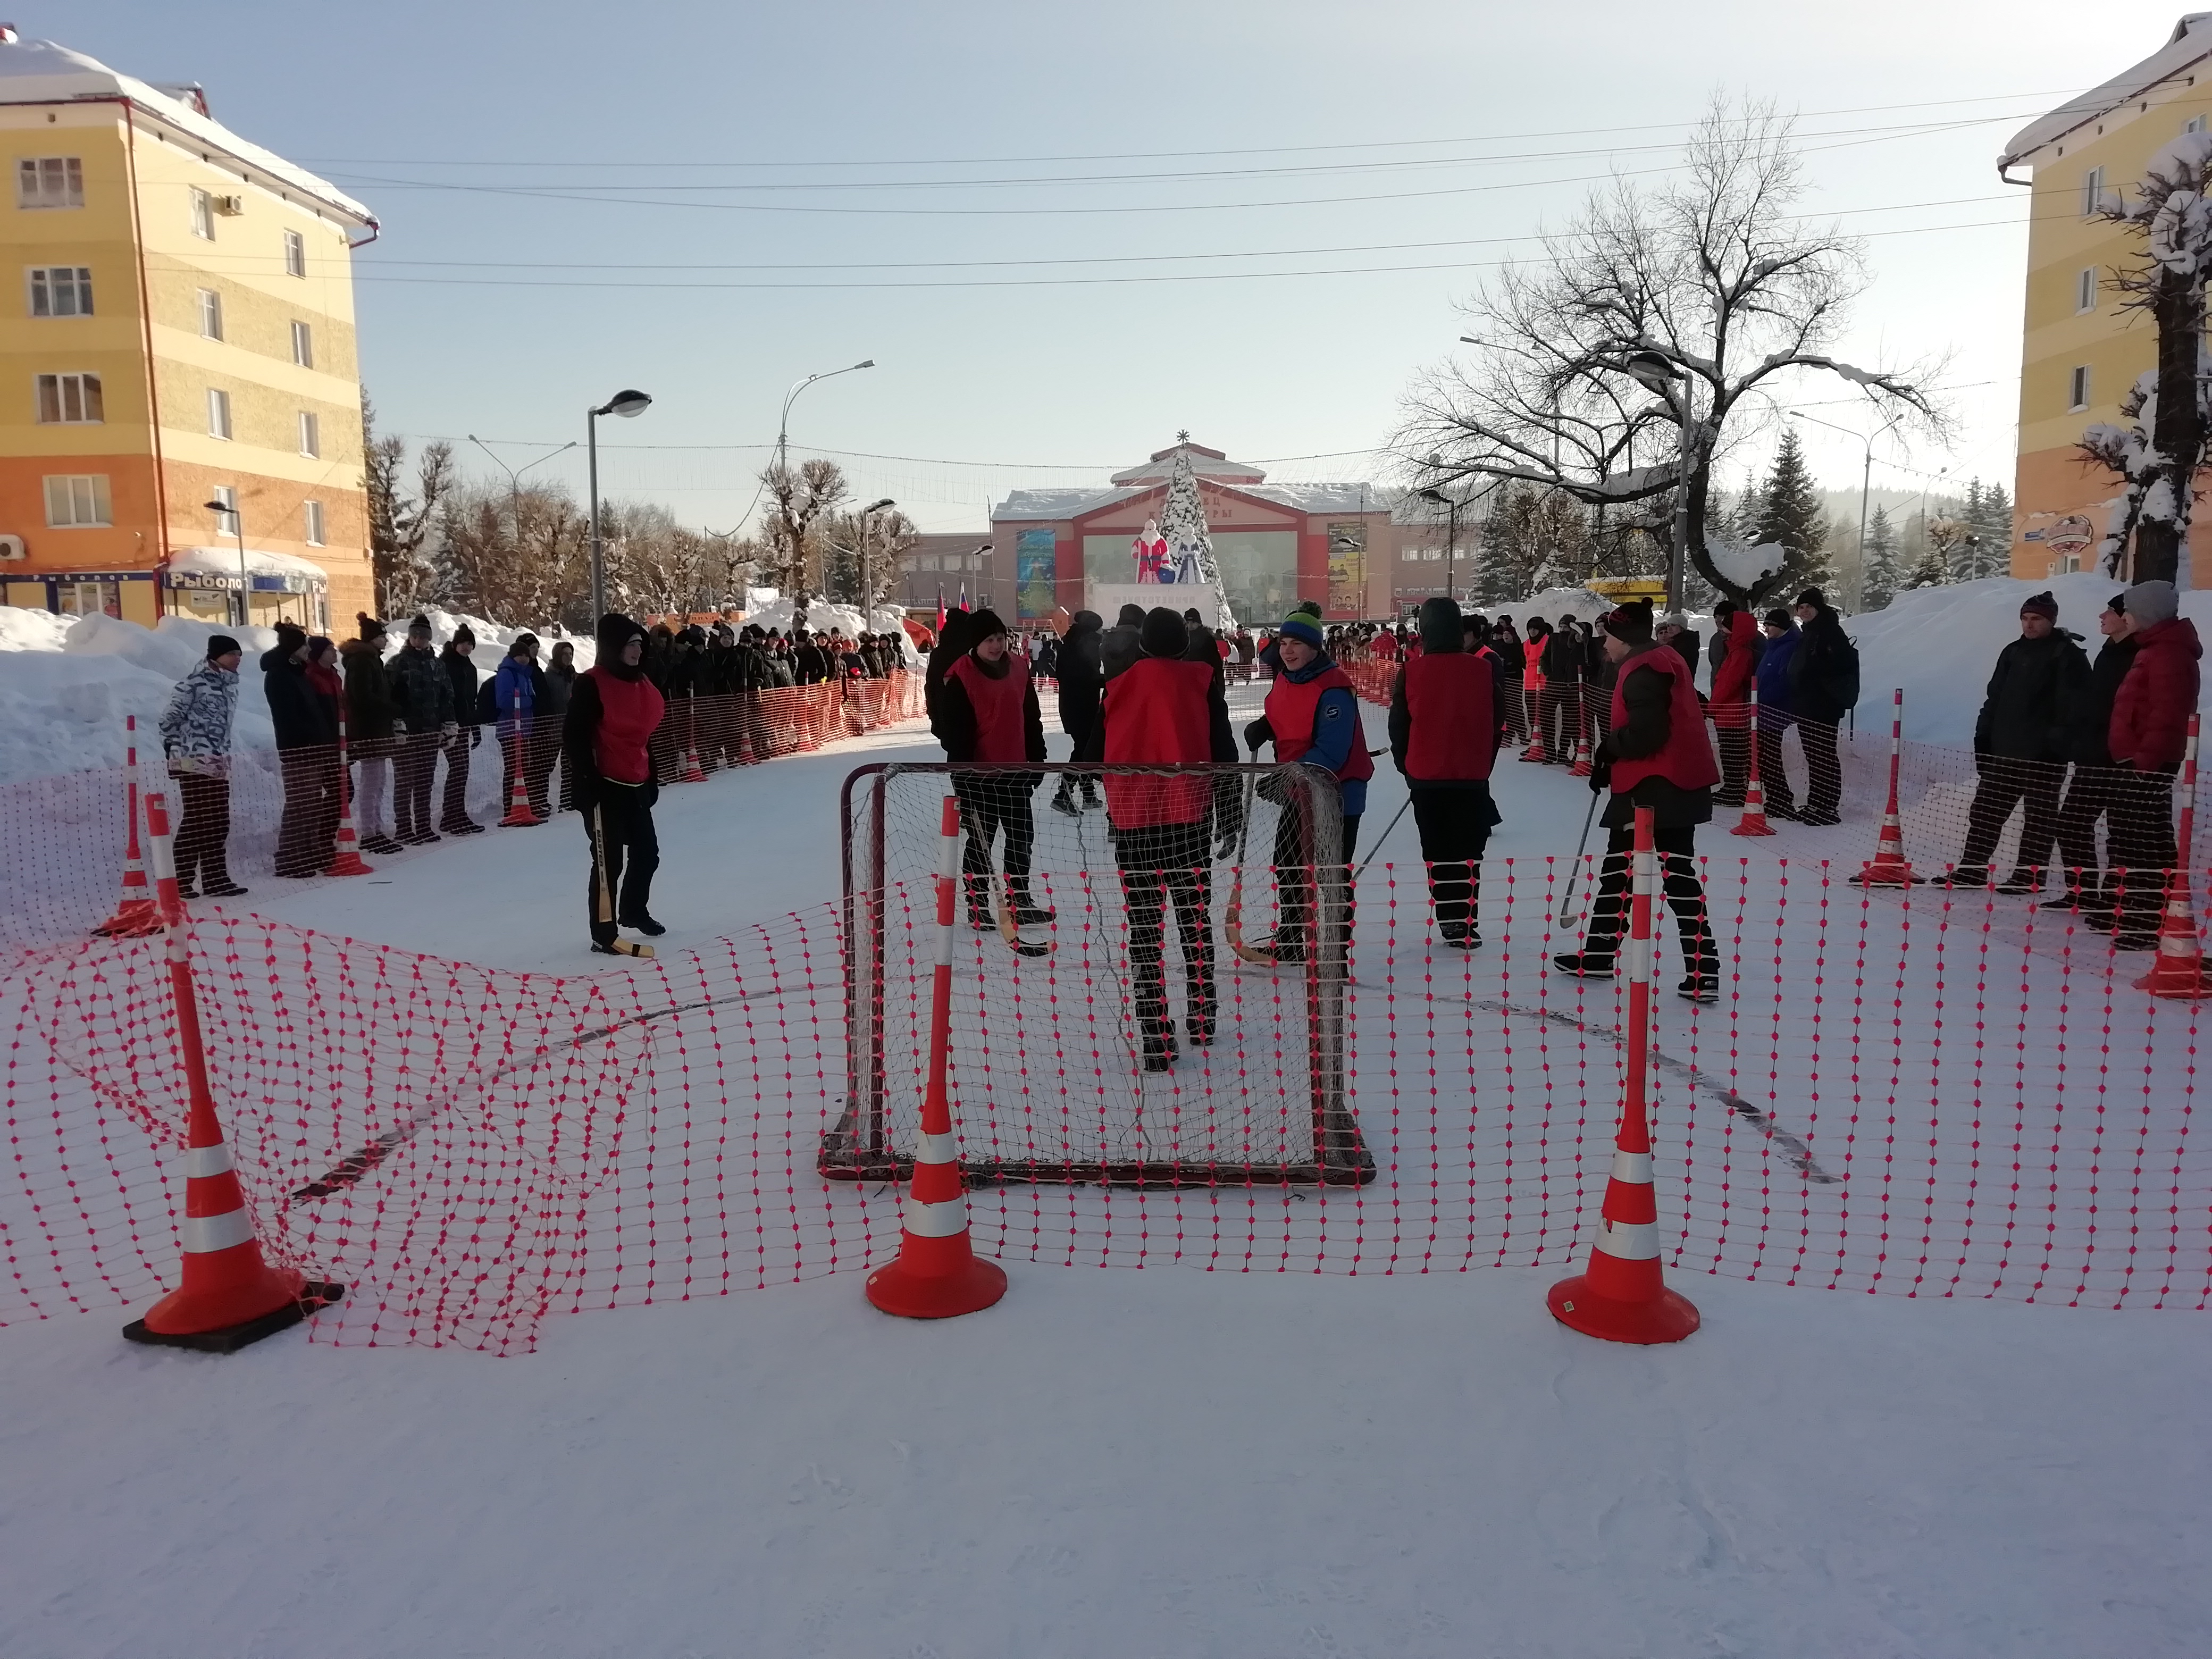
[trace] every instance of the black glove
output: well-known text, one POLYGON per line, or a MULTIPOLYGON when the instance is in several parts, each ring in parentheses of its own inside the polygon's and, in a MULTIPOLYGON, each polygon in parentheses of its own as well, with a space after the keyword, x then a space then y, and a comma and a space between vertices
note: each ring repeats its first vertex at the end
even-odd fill
POLYGON ((1248 750, 1254 751, 1273 741, 1274 736, 1271 725, 1263 715, 1249 725, 1245 730, 1244 741, 1248 750))
POLYGON ((1593 757, 1589 782, 1593 793, 1602 793, 1608 789, 1614 760, 1609 740, 1601 740, 1593 757))

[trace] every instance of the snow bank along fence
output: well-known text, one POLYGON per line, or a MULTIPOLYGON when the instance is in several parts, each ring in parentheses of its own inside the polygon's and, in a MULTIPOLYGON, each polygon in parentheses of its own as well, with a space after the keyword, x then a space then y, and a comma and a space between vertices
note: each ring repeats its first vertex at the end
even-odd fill
MULTIPOLYGON (((215 1100, 268 1262, 348 1291, 313 1322, 317 1340, 527 1350, 546 1314, 682 1299, 886 1266, 895 1258, 927 1077, 915 1022, 929 1001, 939 945, 933 868, 944 782, 920 771, 890 780, 881 884, 688 953, 574 980, 500 971, 322 935, 247 915, 195 914, 185 933, 215 1100), (854 1121, 848 1012, 862 963, 879 986, 884 1165, 837 1167, 854 1121), (881 911, 881 933, 848 925, 861 898, 881 911)), ((1172 941, 1165 989, 1183 1046, 1170 1071, 1145 1073, 1133 1020, 1128 907, 1098 815, 1054 812, 1038 786, 1032 902, 1056 917, 1014 927, 951 930, 951 1115, 975 1250, 1006 1263, 1364 1274, 1582 1265, 1597 1243, 1625 1082, 1622 987, 1560 975, 1549 958, 1579 942, 1561 906, 1590 873, 1566 859, 1493 860, 1480 870, 1481 950, 1452 952, 1435 943, 1426 872, 1408 860, 1368 866, 1336 922, 1341 1047, 1316 1041, 1315 965, 1255 966, 1218 943, 1233 890, 1248 950, 1277 926, 1270 807, 1257 797, 1246 849, 1194 869, 1219 967, 1212 1043, 1188 1042, 1189 985, 1172 941), (1334 1116, 1316 1115, 1314 1070, 1341 1056, 1334 1116), (1351 1159, 1322 1157, 1335 1133, 1357 1133, 1351 1159)), ((2212 1162, 2193 1115, 2203 1003, 2153 998, 2130 983, 2148 965, 2072 915, 1984 890, 1857 888, 1857 850, 1838 865, 1716 856, 1704 862, 1722 966, 1719 1001, 1699 1007, 1669 996, 1680 954, 1662 909, 1648 1092, 1661 1267, 1678 1287, 1696 1273, 1868 1292, 2013 1298, 2103 1308, 2203 1308, 2212 1297, 2212 1162)), ((22 955, 0 987, 11 1029, 0 1085, 0 1320, 143 1309, 177 1281, 189 1106, 162 940, 79 939, 22 955)))
MULTIPOLYGON (((94 928, 114 908, 127 860, 132 780, 127 769, 96 769, 0 784, 0 946, 36 946, 72 939, 94 928)), ((653 746, 658 776, 664 786, 698 780, 722 769, 818 749, 825 742, 876 730, 922 713, 921 676, 900 671, 884 678, 781 689, 747 695, 672 699, 668 716, 653 746)), ((334 840, 338 822, 337 749, 240 750, 232 755, 229 851, 231 873, 251 888, 273 882, 288 790, 301 802, 320 801, 320 846, 334 840)), ((453 751, 467 753, 466 803, 473 821, 490 828, 512 813, 512 783, 521 781, 541 809, 562 810, 558 722, 540 721, 521 738, 524 777, 514 778, 514 720, 505 714, 471 746, 469 727, 448 745, 426 735, 416 762, 434 768, 432 822, 442 817, 446 779, 453 751)), ((373 827, 361 821, 361 762, 399 764, 394 746, 356 740, 349 744, 356 826, 365 837, 373 827)), ((158 733, 139 732, 140 776, 159 779, 163 765, 158 733)))

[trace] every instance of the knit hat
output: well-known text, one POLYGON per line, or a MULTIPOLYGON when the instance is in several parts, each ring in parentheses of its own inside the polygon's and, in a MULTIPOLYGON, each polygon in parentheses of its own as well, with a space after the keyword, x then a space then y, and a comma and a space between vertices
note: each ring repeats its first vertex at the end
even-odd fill
POLYGON ((2139 626, 2146 628, 2175 618, 2179 611, 2179 598, 2174 584, 2161 580, 2150 580, 2136 583, 2125 593, 2125 611, 2139 626))
POLYGON ((2055 623, 2058 615, 2058 605, 2052 593, 2046 590, 2030 597, 2021 605, 2020 612, 2023 616, 2032 614, 2041 616, 2055 623))
POLYGON ((418 613, 410 620, 407 630, 410 635, 418 631, 428 633, 431 631, 431 625, 426 615, 418 613))
POLYGON ((1795 620, 1790 611, 1782 607, 1773 607, 1765 613, 1765 623, 1787 630, 1793 627, 1795 620))
MULTIPOLYGON (((1679 629, 1687 630, 1688 626, 1688 617, 1686 612, 1679 608, 1668 612, 1662 620, 1666 624, 1679 629)), ((1802 599, 1801 603, 1807 602, 1802 599)))
POLYGON ((2126 596, 2124 592, 2113 595, 2105 609, 2109 612, 2118 615, 2124 615, 2127 614, 2126 596))
POLYGON ((471 629, 465 623, 458 625, 452 637, 452 643, 457 645, 465 640, 471 646, 476 643, 476 637, 471 629))
POLYGON ((1312 602, 1303 602, 1287 614, 1277 629, 1279 636, 1296 639, 1318 650, 1324 647, 1324 637, 1318 623, 1320 614, 1317 608, 1310 610, 1306 607, 1312 602))
POLYGON ((218 634, 210 636, 207 642, 206 659, 212 661, 224 655, 242 652, 242 648, 236 638, 225 635, 218 634))
POLYGON ((534 634, 526 630, 517 635, 510 646, 507 655, 515 658, 526 657, 532 652, 540 641, 534 634))
POLYGON ((973 612, 970 618, 969 637, 971 645, 995 635, 1003 635, 1008 631, 1001 618, 991 608, 984 607, 973 612))
POLYGON ((360 639, 364 641, 372 641, 383 638, 387 631, 385 622, 360 611, 357 615, 358 632, 360 639))
POLYGON ((1317 620, 1323 615, 1322 605, 1319 600, 1310 599, 1299 600, 1292 608, 1294 612, 1302 612, 1317 620))
POLYGON ((1143 607, 1132 604, 1126 604, 1121 606, 1117 614, 1116 627, 1141 628, 1146 614, 1143 607))
POLYGON ((1826 608, 1826 601, 1820 590, 1816 587, 1806 589, 1799 594, 1795 603, 1799 606, 1809 606, 1817 610, 1826 608))
POLYGON ((1188 648, 1191 636, 1188 624, 1173 611, 1165 607, 1157 607, 1146 613, 1139 632, 1139 643, 1146 656, 1173 659, 1183 657, 1188 648))
POLYGON ((1631 644, 1648 644, 1653 640, 1653 611, 1650 600, 1644 599, 1622 605, 1608 613, 1602 622, 1607 634, 1631 644))
POLYGON ((277 648, 288 654, 299 649, 307 638, 307 631, 297 623, 286 620, 280 620, 274 624, 277 642, 277 648))

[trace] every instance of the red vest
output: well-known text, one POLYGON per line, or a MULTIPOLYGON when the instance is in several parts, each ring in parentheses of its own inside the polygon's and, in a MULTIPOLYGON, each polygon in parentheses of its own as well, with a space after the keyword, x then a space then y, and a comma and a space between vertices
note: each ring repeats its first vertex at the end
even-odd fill
POLYGON ((1422 655, 1408 661, 1403 672, 1409 727, 1406 761, 1406 777, 1414 781, 1461 781, 1488 778, 1495 756, 1492 667, 1482 656, 1457 652, 1422 655))
POLYGON ((1530 687, 1540 687, 1545 683, 1540 667, 1543 643, 1540 639, 1524 641, 1522 647, 1524 659, 1523 685, 1530 687))
POLYGON ((1025 702, 1029 680, 1028 664, 1018 653, 1010 650, 1003 659, 1008 672, 995 678, 985 672, 971 656, 963 655, 947 672, 957 681, 966 694, 975 716, 975 741, 971 760, 988 763, 1028 761, 1025 725, 1025 702))
MULTIPOLYGON (((1206 663, 1150 657, 1141 658, 1105 685, 1103 706, 1104 726, 1103 760, 1109 764, 1199 763, 1212 762, 1209 696, 1215 669, 1206 663)), ((1104 782, 1110 823, 1124 830, 1167 823, 1194 824, 1206 817, 1210 781, 1203 776, 1150 776, 1109 774, 1104 782)))
POLYGON ((647 743, 662 720, 665 706, 662 693, 641 671, 635 678, 623 679, 597 665, 586 672, 596 683, 604 713, 594 737, 594 761, 603 778, 626 784, 643 785, 653 773, 647 743))
POLYGON ((1629 675, 1645 669, 1665 675, 1669 680, 1669 735, 1664 746, 1656 755, 1638 759, 1615 759, 1612 764, 1612 788, 1616 794, 1626 794, 1644 780, 1657 776, 1686 791, 1711 787, 1720 779, 1687 663, 1677 651, 1656 646, 1620 663, 1612 697, 1610 723, 1616 729, 1629 720, 1624 688, 1629 675))
MULTIPOLYGON (((1303 684, 1293 683, 1285 672, 1276 675, 1264 705, 1265 715, 1273 732, 1278 761, 1286 764, 1300 762, 1312 744, 1319 701, 1323 691, 1338 688, 1353 691, 1352 682, 1340 666, 1332 663, 1325 671, 1303 684)), ((1356 730, 1346 764, 1335 774, 1342 781, 1370 779, 1374 769, 1361 733, 1356 730)))

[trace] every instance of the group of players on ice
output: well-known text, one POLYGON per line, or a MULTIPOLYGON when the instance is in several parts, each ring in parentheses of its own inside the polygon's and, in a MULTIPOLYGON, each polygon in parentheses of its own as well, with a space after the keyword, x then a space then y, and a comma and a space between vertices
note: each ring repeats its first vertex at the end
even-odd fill
MULTIPOLYGON (((1218 639, 1194 612, 1125 605, 1112 629, 1089 610, 1073 617, 1058 654, 1059 714, 1077 763, 1103 766, 1104 811, 1127 913, 1135 1016, 1146 1071, 1170 1069, 1179 1051, 1164 964, 1166 910, 1174 909, 1187 995, 1181 1035, 1195 1047, 1212 1042, 1218 1012, 1206 868, 1213 857, 1241 859, 1251 805, 1244 780, 1254 775, 1279 810, 1273 855, 1279 927, 1263 948, 1231 942, 1246 960, 1298 964, 1348 937, 1352 860, 1373 765, 1351 678, 1328 655, 1318 605, 1306 601, 1283 619, 1259 657, 1271 678, 1262 715, 1242 734, 1253 757, 1271 743, 1278 764, 1305 763, 1335 781, 1343 828, 1336 857, 1316 870, 1302 789, 1282 775, 1118 770, 1237 762, 1218 639)), ((1616 672, 1590 784, 1604 793, 1607 848, 1582 948, 1554 957, 1559 970, 1590 978, 1611 975, 1626 929, 1634 809, 1650 806, 1686 970, 1677 993, 1698 1003, 1718 997, 1718 958, 1693 858, 1695 826, 1710 820, 1719 776, 1687 661, 1656 641, 1649 601, 1620 606, 1603 619, 1604 648, 1616 672)), ((927 672, 928 717, 951 763, 980 769, 952 775, 964 831, 963 872, 968 921, 980 932, 999 927, 1017 950, 1030 950, 1019 931, 1055 921, 1031 891, 1035 796, 1047 747, 1030 666, 994 611, 948 615, 927 672), (1003 837, 1003 897, 994 904, 994 846, 1003 837)), ((1389 755, 1407 781, 1440 941, 1451 949, 1477 948, 1479 865, 1498 817, 1488 782, 1507 731, 1504 666, 1453 599, 1439 597, 1422 604, 1417 644, 1396 674, 1389 709, 1389 755)), ((1052 808, 1075 814, 1098 805, 1095 775, 1062 772, 1052 808)))

